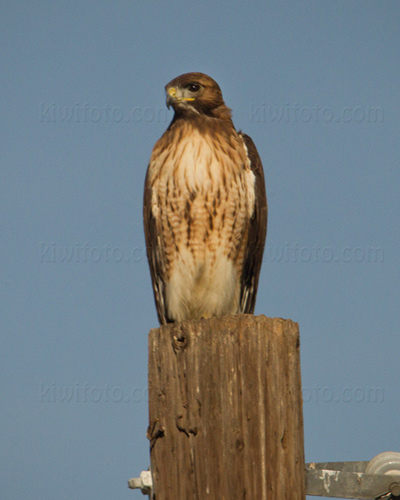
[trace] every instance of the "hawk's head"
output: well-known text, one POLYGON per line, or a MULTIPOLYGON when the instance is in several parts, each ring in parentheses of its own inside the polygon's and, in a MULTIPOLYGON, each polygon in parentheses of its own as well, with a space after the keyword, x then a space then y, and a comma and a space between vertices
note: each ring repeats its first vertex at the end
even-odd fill
POLYGON ((166 85, 165 88, 167 95, 167 106, 172 106, 177 115, 185 115, 196 114, 205 115, 222 119, 231 118, 231 110, 225 106, 220 87, 212 78, 205 74, 198 72, 194 72, 181 75, 175 78, 166 85))

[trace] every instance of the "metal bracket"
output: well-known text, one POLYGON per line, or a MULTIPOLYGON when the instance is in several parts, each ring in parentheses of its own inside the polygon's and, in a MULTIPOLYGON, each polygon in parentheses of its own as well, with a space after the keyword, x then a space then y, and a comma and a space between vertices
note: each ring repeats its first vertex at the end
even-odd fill
MULTIPOLYGON (((316 496, 369 500, 400 500, 400 453, 394 452, 385 452, 376 456, 370 461, 338 462, 325 462, 317 463, 313 462, 305 465, 306 495, 316 496)), ((142 471, 139 478, 133 478, 128 481, 129 488, 141 490, 143 494, 152 497, 152 479, 151 470, 142 471)))
POLYGON ((359 461, 355 462, 335 462, 313 463, 306 464, 306 495, 368 500, 375 499, 387 500, 386 498, 394 499, 400 496, 400 475, 372 474, 366 473, 366 468, 370 462, 359 461))

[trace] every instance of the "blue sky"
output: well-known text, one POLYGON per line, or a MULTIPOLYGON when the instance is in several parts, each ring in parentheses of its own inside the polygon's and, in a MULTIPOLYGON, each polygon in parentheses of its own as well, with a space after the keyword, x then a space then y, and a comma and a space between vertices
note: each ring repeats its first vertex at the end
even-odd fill
POLYGON ((300 323, 306 457, 307 461, 368 460, 381 451, 400 450, 399 404, 400 400, 399 368, 400 252, 399 98, 400 4, 395 1, 239 1, 225 2, 87 1, 34 2, 2 1, 0 9, 1 66, 0 205, 1 408, 0 497, 6 500, 98 500, 143 498, 140 492, 127 490, 126 481, 148 467, 147 416, 147 333, 157 322, 144 248, 142 224, 142 195, 145 172, 152 147, 173 116, 165 107, 164 84, 187 71, 204 71, 219 83, 237 126, 253 138, 263 161, 269 202, 269 226, 256 313, 293 319, 300 323))

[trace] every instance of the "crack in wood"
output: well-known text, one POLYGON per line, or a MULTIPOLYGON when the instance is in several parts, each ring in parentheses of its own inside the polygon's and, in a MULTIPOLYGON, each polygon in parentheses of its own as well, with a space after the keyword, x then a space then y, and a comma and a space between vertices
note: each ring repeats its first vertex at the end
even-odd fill
POLYGON ((160 421, 158 418, 157 419, 153 421, 153 423, 149 425, 146 436, 150 442, 150 449, 151 451, 154 447, 157 440, 165 436, 165 429, 161 426, 160 421))
POLYGON ((179 431, 183 433, 188 437, 190 437, 190 435, 196 436, 198 433, 198 428, 196 427, 190 428, 184 426, 179 422, 184 419, 183 415, 178 415, 176 419, 176 426, 179 431))

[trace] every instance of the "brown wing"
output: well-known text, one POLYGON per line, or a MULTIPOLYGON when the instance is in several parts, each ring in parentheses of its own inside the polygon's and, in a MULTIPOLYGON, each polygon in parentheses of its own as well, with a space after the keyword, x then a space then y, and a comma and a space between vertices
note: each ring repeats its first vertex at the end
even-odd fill
POLYGON ((145 182, 143 210, 144 228, 147 255, 150 269, 154 295, 159 321, 161 325, 165 324, 171 321, 167 317, 165 302, 165 283, 164 279, 165 273, 165 266, 163 257, 164 253, 161 240, 156 225, 156 221, 152 213, 151 205, 152 192, 147 173, 145 182))
POLYGON ((254 212, 250 222, 248 241, 244 261, 241 279, 240 306, 240 313, 246 313, 253 314, 255 306, 259 275, 261 267, 267 229, 267 214, 268 210, 263 169, 261 160, 254 143, 250 137, 243 133, 240 133, 246 145, 251 168, 255 176, 255 201, 254 212))

